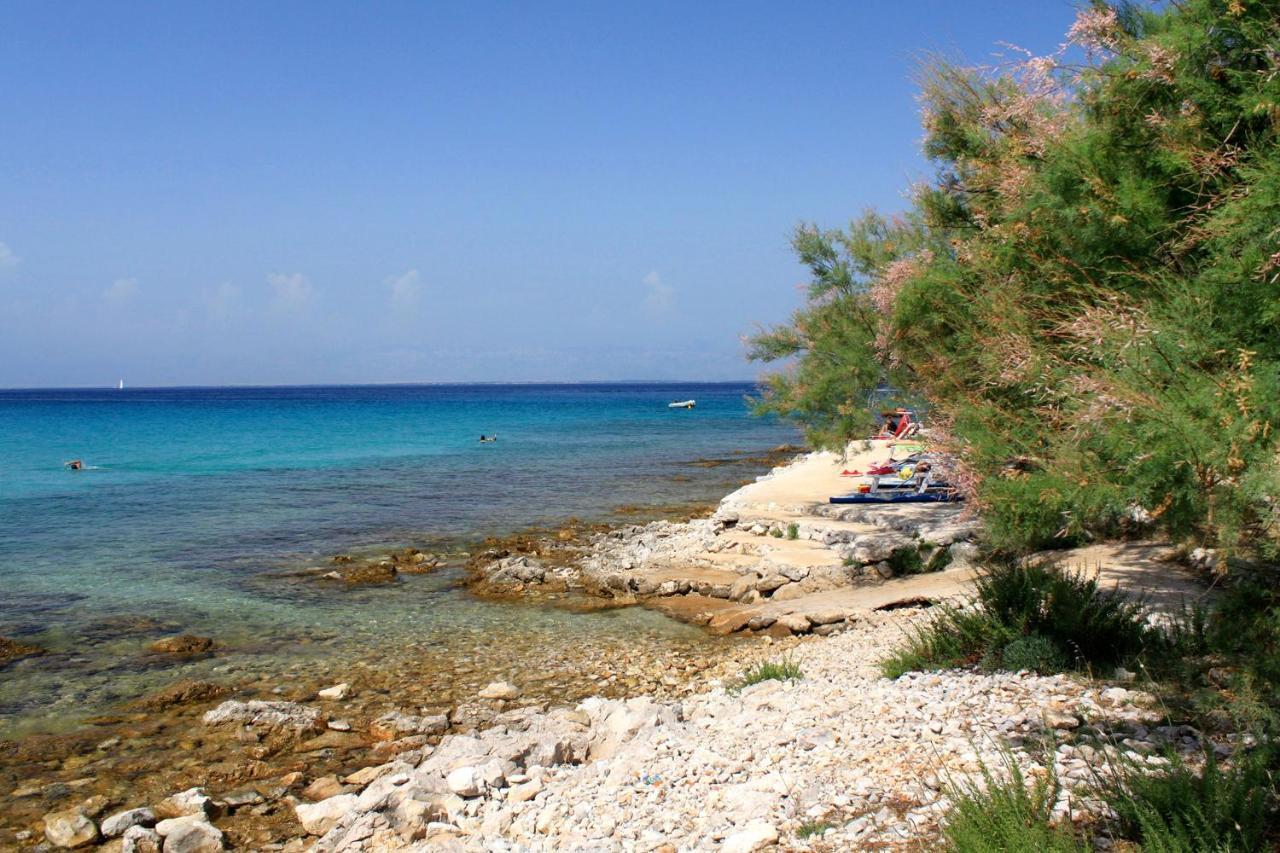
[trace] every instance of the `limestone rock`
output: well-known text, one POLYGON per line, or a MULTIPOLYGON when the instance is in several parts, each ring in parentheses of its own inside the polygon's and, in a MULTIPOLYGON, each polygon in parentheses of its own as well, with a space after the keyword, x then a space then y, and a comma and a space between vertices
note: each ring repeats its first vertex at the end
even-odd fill
POLYGON ((914 540, 910 537, 895 531, 862 534, 853 541, 850 555, 854 562, 866 564, 888 560, 897 549, 908 547, 914 547, 914 540))
POLYGON ((454 793, 463 797, 477 797, 484 791, 484 783, 477 767, 471 766, 457 768, 449 773, 446 779, 447 786, 454 793))
POLYGON ((745 828, 727 837, 720 849, 723 853, 753 853, 777 842, 778 838, 777 829, 771 824, 763 820, 753 820, 747 824, 745 828))
POLYGON ((480 698, 494 700, 510 700, 519 696, 520 692, 516 686, 508 682, 502 681, 491 683, 481 690, 478 694, 480 698))
POLYGON ((317 709, 291 702, 254 700, 246 701, 228 700, 203 715, 203 722, 207 725, 234 723, 256 728, 286 730, 298 732, 324 730, 324 724, 321 712, 317 709))
POLYGON ((294 806, 295 813, 304 830, 311 835, 323 835, 348 812, 354 810, 358 797, 353 794, 343 794, 312 804, 300 803, 294 806))
POLYGON ((205 654, 211 651, 214 644, 211 638, 187 634, 183 634, 164 638, 155 641, 149 645, 150 651, 160 654, 166 654, 178 657, 192 657, 205 654))
POLYGON ((134 826, 124 832, 122 838, 121 853, 161 853, 163 839, 154 829, 141 826, 134 826))
POLYGON ((809 632, 811 625, 809 619, 804 615, 796 613, 790 613, 778 617, 775 624, 797 634, 809 632))
POLYGON ((336 776, 328 775, 314 780, 301 792, 304 797, 312 801, 320 801, 344 793, 345 789, 336 776))
POLYGON ((103 820, 101 826, 102 834, 109 838, 122 836, 127 830, 135 826, 151 827, 156 821, 156 816, 152 809, 143 807, 120 812, 112 815, 103 820))
POLYGON ((216 853, 225 849, 223 833, 198 814, 190 816, 163 820, 156 825, 155 830, 163 839, 163 850, 167 853, 216 853))
POLYGON ((56 847, 69 849, 83 847, 93 843, 98 837, 98 827, 77 808, 48 813, 44 816, 45 838, 56 847))
POLYGON ((0 665, 19 658, 44 654, 45 650, 37 646, 25 643, 4 637, 0 637, 0 665))
POLYGON ((195 787, 185 791, 173 794, 154 805, 153 812, 154 817, 161 820, 178 818, 195 815, 206 816, 212 811, 212 800, 203 788, 195 787))
POLYGON ((179 705, 219 698, 229 692, 229 688, 212 682, 188 679, 176 682, 166 687, 147 695, 133 703, 133 707, 149 710, 160 710, 179 705))
POLYGON ((419 716, 398 712, 389 712, 376 720, 370 725, 369 734, 379 740, 391 740, 414 735, 430 735, 441 734, 448 729, 449 721, 446 715, 419 716))
POLYGON ((344 682, 318 691, 318 698, 326 700, 340 700, 346 698, 351 694, 351 684, 344 682))

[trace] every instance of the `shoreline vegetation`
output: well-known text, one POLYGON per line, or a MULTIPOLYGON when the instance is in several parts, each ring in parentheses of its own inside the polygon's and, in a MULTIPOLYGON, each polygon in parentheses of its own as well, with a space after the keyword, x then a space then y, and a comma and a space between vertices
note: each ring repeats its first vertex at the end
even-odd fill
MULTIPOLYGON (((647 607, 723 640, 678 651, 653 643, 559 651, 581 678, 572 686, 536 668, 534 644, 509 638, 510 675, 490 681, 474 660, 440 661, 450 692, 428 696, 388 658, 332 685, 287 679, 176 685, 94 730, 0 745, 0 844, 135 851, 614 850, 833 851, 850 849, 1252 851, 1280 844, 1280 717, 1279 524, 1280 337, 1276 336, 1280 195, 1280 22, 1274 2, 1189 0, 1160 9, 1093 2, 1081 9, 1062 52, 980 70, 931 61, 922 74, 926 152, 937 168, 901 217, 868 214, 845 230, 798 229, 794 248, 813 274, 808 302, 789 323, 756 335, 753 356, 792 364, 770 378, 758 408, 799 421, 815 449, 728 494, 710 513, 607 527, 584 525, 496 539, 467 555, 463 580, 477 595, 542 606, 647 607), (902 444, 871 436, 878 410, 902 404, 928 415, 920 441, 962 503, 836 504, 902 444)), ((406 552, 350 579, 356 584, 435 566, 430 556, 406 552)), ((207 653, 201 637, 178 637, 165 654, 207 653)), ((348 583, 346 563, 322 581, 348 583)))

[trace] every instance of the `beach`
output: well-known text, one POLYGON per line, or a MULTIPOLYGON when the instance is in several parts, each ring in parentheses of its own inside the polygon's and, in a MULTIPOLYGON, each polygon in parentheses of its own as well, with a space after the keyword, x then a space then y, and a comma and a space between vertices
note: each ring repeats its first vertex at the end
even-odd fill
MULTIPOLYGON (((909 846, 935 834, 946 805, 941 779, 998 762, 1009 746, 1028 772, 1046 772, 1034 744, 1061 740, 1059 770, 1077 786, 1088 750, 1113 748, 1117 730, 1135 744, 1199 744, 1186 733, 1162 732, 1152 696, 1118 685, 1108 688, 1071 676, 954 672, 881 679, 877 663, 936 605, 965 595, 978 520, 955 506, 839 510, 825 501, 858 481, 843 474, 895 450, 877 441, 837 453, 800 454, 692 518, 619 525, 576 525, 493 538, 476 549, 462 582, 488 605, 523 613, 576 612, 583 618, 620 620, 616 637, 539 642, 479 629, 469 643, 409 643, 316 672, 298 668, 263 677, 184 679, 63 735, 28 735, 0 751, 6 842, 22 848, 50 840, 50 826, 75 825, 94 843, 139 850, 166 809, 204 849, 669 849, 847 849, 851 846, 909 846), (794 661, 803 679, 736 686, 752 665, 794 661), (131 841, 106 837, 128 821, 111 817, 148 808, 131 841)), ((423 565, 408 551, 362 565, 423 565)), ((1074 809, 1068 785, 1060 809, 1074 809)), ((354 561, 326 570, 340 576, 354 561)))

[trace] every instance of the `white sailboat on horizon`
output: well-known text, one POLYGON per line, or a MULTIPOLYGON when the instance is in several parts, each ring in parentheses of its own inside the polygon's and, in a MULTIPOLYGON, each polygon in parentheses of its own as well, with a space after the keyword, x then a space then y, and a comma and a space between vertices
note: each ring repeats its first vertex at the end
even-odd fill
POLYGON ((118 380, 118 390, 124 390, 125 387, 123 379, 118 380))

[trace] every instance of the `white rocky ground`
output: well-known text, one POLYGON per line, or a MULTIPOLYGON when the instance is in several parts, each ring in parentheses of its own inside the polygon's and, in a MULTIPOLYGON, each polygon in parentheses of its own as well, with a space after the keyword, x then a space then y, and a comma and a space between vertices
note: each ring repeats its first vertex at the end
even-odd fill
POLYGON ((958 672, 908 675, 893 681, 878 676, 877 658, 902 636, 904 613, 870 615, 833 637, 789 640, 782 644, 805 673, 799 682, 766 681, 736 692, 716 684, 678 704, 593 699, 545 714, 520 714, 476 736, 447 736, 437 745, 361 775, 368 786, 296 808, 302 824, 317 837, 314 850, 665 850, 860 849, 873 846, 906 847, 934 837, 947 806, 946 783, 979 772, 983 763, 999 771, 1006 749, 1032 775, 1054 771, 1067 786, 1058 810, 1079 815, 1079 789, 1105 768, 1103 750, 1158 764, 1151 744, 1172 742, 1190 749, 1197 744, 1195 732, 1157 728, 1151 696, 1121 687, 1097 686, 1068 677, 958 672), (1051 771, 1044 769, 1046 749, 1054 754, 1051 771))

